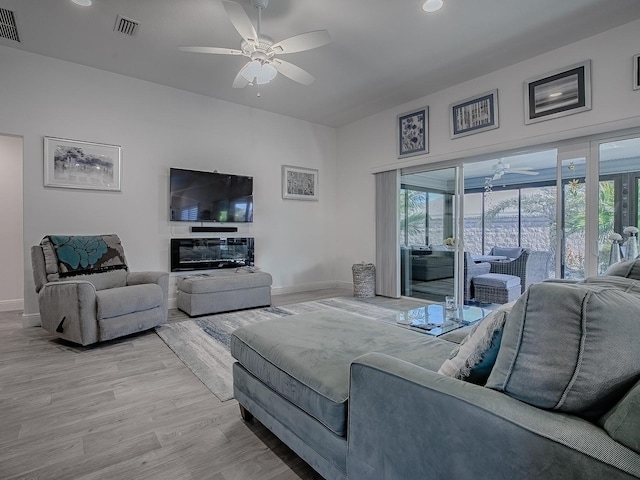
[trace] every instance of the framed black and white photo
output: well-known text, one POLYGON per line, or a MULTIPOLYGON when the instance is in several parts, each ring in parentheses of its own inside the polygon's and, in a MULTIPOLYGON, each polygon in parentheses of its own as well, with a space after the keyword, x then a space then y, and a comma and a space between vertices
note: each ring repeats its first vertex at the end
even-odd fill
POLYGON ((423 109, 400 115, 397 120, 398 158, 401 158, 428 153, 428 107, 421 108, 423 109))
POLYGON ((282 199, 305 200, 318 200, 318 170, 306 168, 282 165, 282 199))
POLYGON ((640 54, 633 56, 633 89, 636 90, 640 89, 640 54))
POLYGON ((121 191, 121 147, 119 146, 50 137, 44 137, 44 186, 81 189, 113 191, 121 191))
POLYGON ((591 109, 591 60, 540 76, 525 80, 525 125, 585 111, 591 109))
POLYGON ((452 139, 499 128, 498 103, 497 89, 494 90, 468 98, 458 103, 450 104, 450 130, 452 139))

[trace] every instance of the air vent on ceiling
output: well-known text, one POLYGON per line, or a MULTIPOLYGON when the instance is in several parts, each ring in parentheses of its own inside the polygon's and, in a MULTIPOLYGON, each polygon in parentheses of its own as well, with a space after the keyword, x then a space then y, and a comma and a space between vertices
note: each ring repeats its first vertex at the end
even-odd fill
POLYGON ((129 36, 135 36, 137 32, 140 25, 140 22, 118 15, 115 26, 114 30, 129 36))
POLYGON ((16 24, 14 12, 0 7, 0 38, 4 38, 18 42, 20 42, 20 40, 16 24))

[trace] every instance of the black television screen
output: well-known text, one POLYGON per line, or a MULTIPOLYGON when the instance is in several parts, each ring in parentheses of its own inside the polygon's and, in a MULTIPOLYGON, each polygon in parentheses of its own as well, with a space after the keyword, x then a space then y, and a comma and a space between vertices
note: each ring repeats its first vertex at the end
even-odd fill
POLYGON ((227 222, 232 223, 253 221, 253 177, 200 171, 170 168, 170 221, 210 222, 227 222))

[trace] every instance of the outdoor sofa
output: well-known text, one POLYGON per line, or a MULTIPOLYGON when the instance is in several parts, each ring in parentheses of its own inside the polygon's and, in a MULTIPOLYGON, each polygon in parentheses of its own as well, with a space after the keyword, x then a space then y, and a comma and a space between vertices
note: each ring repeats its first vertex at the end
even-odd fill
POLYGON ((504 305, 474 326, 435 337, 387 323, 350 314, 338 314, 325 311, 270 320, 239 329, 232 334, 234 393, 246 421, 254 416, 326 479, 546 479, 640 479, 640 290, 640 276, 638 261, 616 266, 615 276, 594 277, 577 284, 544 282, 532 285, 517 301, 504 305))

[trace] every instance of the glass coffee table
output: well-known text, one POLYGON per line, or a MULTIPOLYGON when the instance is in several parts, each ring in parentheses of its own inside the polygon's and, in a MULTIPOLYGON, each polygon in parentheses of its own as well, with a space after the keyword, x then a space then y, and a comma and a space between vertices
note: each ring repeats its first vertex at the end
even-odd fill
POLYGON ((446 309, 444 304, 432 304, 410 310, 398 313, 397 320, 397 324, 404 327, 434 336, 438 336, 474 323, 479 321, 489 314, 491 310, 479 307, 462 305, 452 309, 446 309))

